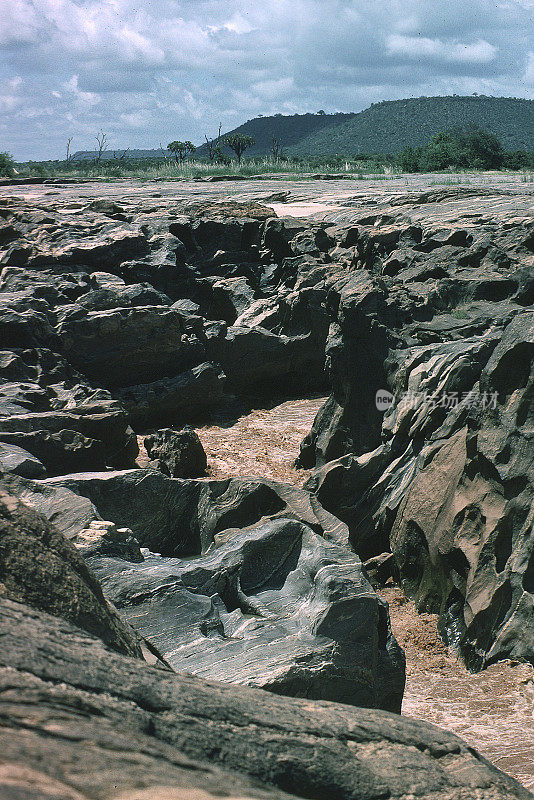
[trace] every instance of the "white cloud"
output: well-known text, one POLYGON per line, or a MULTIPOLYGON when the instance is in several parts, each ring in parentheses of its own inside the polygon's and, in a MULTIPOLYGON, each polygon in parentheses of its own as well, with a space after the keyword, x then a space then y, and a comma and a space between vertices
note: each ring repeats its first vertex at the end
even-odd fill
POLYGON ((76 103, 81 109, 86 110, 97 104, 101 98, 96 93, 81 91, 78 85, 78 75, 73 75, 69 80, 62 84, 62 88, 66 93, 72 95, 76 103))
POLYGON ((525 71, 524 78, 525 83, 529 84, 534 86, 534 51, 529 51, 527 58, 527 63, 525 71))
POLYGON ((422 58, 448 62, 463 63, 487 63, 493 60, 497 53, 497 49, 487 41, 480 39, 473 43, 469 44, 458 42, 447 42, 437 39, 422 37, 406 36, 394 34, 387 38, 387 50, 390 55, 400 55, 416 59, 422 58))
POLYGON ((189 139, 198 142, 217 131, 220 119, 227 130, 258 114, 359 110, 381 99, 448 93, 532 94, 534 65, 527 33, 532 29, 532 0, 425 0, 343 0, 267 0, 261 4, 237 0, 153 0, 142 5, 131 0, 0 0, 5 6, 0 13, 0 101, 9 113, 0 121, 1 149, 8 148, 20 158, 62 154, 65 136, 73 135, 79 149, 93 147, 95 134, 102 128, 109 133, 111 147, 157 147, 160 140, 189 139), (6 83, 17 76, 24 81, 16 86, 6 83))

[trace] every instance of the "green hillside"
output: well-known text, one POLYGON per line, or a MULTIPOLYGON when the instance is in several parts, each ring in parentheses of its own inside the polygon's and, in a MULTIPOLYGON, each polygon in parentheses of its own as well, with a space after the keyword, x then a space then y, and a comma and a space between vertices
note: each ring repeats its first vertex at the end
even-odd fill
MULTIPOLYGON (((240 134, 254 137, 255 145, 246 150, 246 156, 255 156, 268 154, 271 150, 274 137, 281 142, 286 152, 292 147, 296 146, 307 137, 332 126, 337 125, 355 116, 354 114, 327 114, 323 113, 315 114, 308 113, 300 115, 285 116, 280 114, 274 116, 260 117, 250 120, 233 130, 223 134, 221 138, 233 134, 240 134)), ((198 155, 207 155, 207 149, 205 145, 197 149, 198 155)))
POLYGON ((394 153, 408 146, 418 146, 426 144, 431 137, 444 130, 473 123, 498 136, 506 150, 534 149, 534 101, 521 99, 478 96, 448 96, 444 97, 425 97, 377 103, 348 120, 309 135, 288 149, 291 153, 302 155, 310 153, 319 154, 394 153))
POLYGON ((360 153, 395 153, 409 146, 415 147, 426 144, 432 136, 446 129, 474 124, 497 135, 506 150, 534 150, 534 100, 478 96, 425 97, 380 102, 359 113, 353 114, 310 114, 287 116, 278 115, 253 119, 231 132, 253 136, 257 144, 245 154, 253 156, 269 153, 274 136, 282 142, 285 154, 302 156, 335 154, 350 156, 360 153))

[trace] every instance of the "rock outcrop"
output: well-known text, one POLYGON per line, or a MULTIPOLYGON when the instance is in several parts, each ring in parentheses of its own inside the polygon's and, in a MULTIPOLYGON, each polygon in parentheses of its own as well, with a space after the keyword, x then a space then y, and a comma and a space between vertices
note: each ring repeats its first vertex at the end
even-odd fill
MULTIPOLYGON (((527 190, 477 192, 471 189, 364 196, 344 199, 344 209, 325 214, 323 221, 275 217, 269 208, 254 202, 201 202, 189 205, 166 198, 118 198, 71 204, 59 199, 38 204, 10 197, 2 201, 0 316, 3 350, 0 354, 0 442, 4 447, 4 468, 20 476, 49 476, 134 467, 138 451, 134 428, 184 427, 240 400, 315 390, 330 383, 331 395, 302 446, 299 464, 313 470, 308 486, 324 507, 349 525, 351 544, 365 561, 393 551, 402 583, 420 607, 440 612, 443 637, 457 645, 473 669, 505 656, 534 660, 529 631, 533 628, 532 543, 531 389, 533 288, 533 237, 527 190), (392 407, 377 407, 376 396, 388 391, 392 407)), ((156 516, 165 532, 160 536, 134 499, 130 501, 149 532, 140 534, 138 521, 100 513, 167 556, 169 517, 156 516)), ((185 529, 177 538, 199 554, 199 534, 185 529)), ((236 526, 253 524, 245 513, 236 526)), ((193 507, 199 490, 190 488, 193 507)))
POLYGON ((333 700, 400 711, 404 682, 404 657, 391 632, 388 612, 365 578, 359 558, 347 547, 348 531, 306 492, 295 487, 258 479, 203 481, 172 479, 155 470, 140 470, 118 473, 80 474, 33 483, 36 491, 30 492, 32 482, 12 479, 11 486, 24 492, 25 500, 46 513, 40 487, 51 493, 75 492, 90 500, 90 509, 108 521, 81 522, 72 542, 81 549, 101 583, 106 597, 145 639, 149 640, 175 669, 231 682, 259 686, 281 694, 333 700), (131 536, 152 551, 139 558, 131 536))
POLYGON ((0 708, 2 716, 0 774, 0 791, 8 797, 22 796, 30 800, 86 800, 90 797, 99 800, 210 800, 217 796, 285 800, 315 797, 335 797, 341 800, 374 800, 383 797, 402 800, 411 794, 425 800, 527 800, 533 796, 456 737, 433 726, 384 712, 283 697, 250 688, 216 683, 172 673, 113 652, 100 641, 66 621, 5 598, 0 598, 0 708))
POLYGON ((150 466, 158 469, 170 477, 177 478, 196 478, 204 475, 207 468, 207 457, 198 435, 192 428, 186 426, 183 430, 162 429, 144 438, 144 445, 150 460, 150 466))
POLYGON ((440 613, 440 632, 461 654, 474 671, 506 656, 534 662, 534 589, 531 578, 534 550, 532 531, 534 484, 532 448, 534 357, 534 314, 528 292, 520 289, 533 268, 531 223, 517 218, 491 227, 408 228, 376 219, 372 231, 355 230, 355 258, 360 267, 355 276, 340 280, 329 296, 335 312, 326 351, 334 391, 302 445, 300 463, 316 469, 306 484, 326 508, 348 524, 353 545, 364 561, 392 550, 403 586, 420 609, 440 613))
POLYGON ((2 596, 70 621, 78 627, 97 636, 112 649, 130 656, 141 657, 141 650, 138 639, 130 628, 122 622, 116 612, 105 600, 100 585, 72 544, 40 515, 22 504, 9 490, 0 485, 0 580, 2 596))

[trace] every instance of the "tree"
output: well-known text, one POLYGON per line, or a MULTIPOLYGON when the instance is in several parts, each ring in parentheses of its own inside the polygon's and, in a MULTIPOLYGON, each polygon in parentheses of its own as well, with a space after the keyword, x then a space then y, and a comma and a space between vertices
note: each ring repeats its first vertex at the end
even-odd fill
POLYGON ((95 137, 97 142, 97 150, 96 155, 94 161, 95 166, 99 164, 106 149, 108 145, 107 140, 107 135, 101 130, 99 134, 95 137))
POLYGON ((445 169, 450 166, 454 168, 464 168, 485 169, 498 168, 502 166, 504 154, 502 144, 496 136, 473 125, 442 132, 435 136, 423 150, 420 165, 423 171, 438 170, 445 169))
POLYGON ((282 156, 283 152, 283 146, 281 140, 280 140, 273 136, 272 140, 271 151, 272 156, 274 160, 278 161, 278 159, 282 156))
POLYGON ((219 127, 217 139, 209 139, 205 134, 206 143, 208 150, 208 157, 210 162, 217 161, 217 156, 221 153, 220 146, 220 141, 222 124, 220 124, 219 127))
POLYGON ((409 172, 426 172, 450 168, 457 169, 498 169, 504 164, 505 152, 501 143, 496 136, 474 125, 439 132, 425 147, 407 148, 398 155, 398 162, 402 169, 409 172))
POLYGON ((177 164, 182 165, 187 155, 191 153, 195 152, 196 148, 190 141, 181 142, 183 141, 173 141, 167 145, 167 149, 174 154, 175 159, 177 164))
POLYGON ((226 137, 224 140, 224 144, 230 148, 236 154, 239 165, 241 162, 241 158, 244 151, 255 144, 255 139, 251 136, 239 134, 234 134, 226 137))
POLYGON ((72 161, 74 157, 74 155, 70 153, 70 148, 72 141, 73 137, 69 137, 67 141, 66 150, 65 163, 67 167, 72 161))
POLYGON ((5 152, 0 152, 0 176, 5 177, 12 177, 15 171, 14 168, 14 162, 13 158, 9 153, 5 152))

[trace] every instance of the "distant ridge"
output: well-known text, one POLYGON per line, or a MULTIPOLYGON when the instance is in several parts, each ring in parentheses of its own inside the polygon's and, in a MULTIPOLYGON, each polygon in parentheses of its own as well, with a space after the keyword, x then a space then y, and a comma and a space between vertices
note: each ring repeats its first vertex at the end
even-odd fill
MULTIPOLYGON (((271 150, 274 138, 281 144, 286 155, 334 155, 351 156, 364 153, 395 153, 407 147, 424 145, 440 131, 464 125, 474 124, 497 135, 507 150, 534 150, 534 100, 481 96, 445 96, 411 98, 377 103, 358 113, 328 114, 321 112, 286 116, 280 114, 252 119, 221 136, 237 133, 252 136, 257 143, 246 151, 247 156, 267 155, 271 150)), ((162 152, 160 148, 152 150, 129 150, 124 158, 161 157, 162 152)), ((81 151, 74 155, 75 160, 86 160, 95 157, 95 152, 81 151)), ((124 150, 106 150, 102 157, 107 159, 121 156, 124 150)), ((207 156, 206 144, 198 146, 197 155, 207 156)))

